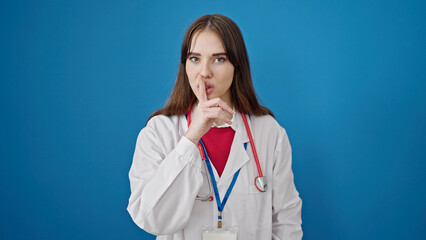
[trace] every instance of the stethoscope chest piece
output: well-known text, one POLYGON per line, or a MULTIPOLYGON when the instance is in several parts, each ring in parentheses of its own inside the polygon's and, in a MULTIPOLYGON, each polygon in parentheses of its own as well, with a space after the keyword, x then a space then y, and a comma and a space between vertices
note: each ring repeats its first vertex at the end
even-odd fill
POLYGON ((262 176, 262 177, 257 176, 255 179, 255 185, 258 190, 262 192, 266 192, 267 190, 267 181, 266 177, 262 176))

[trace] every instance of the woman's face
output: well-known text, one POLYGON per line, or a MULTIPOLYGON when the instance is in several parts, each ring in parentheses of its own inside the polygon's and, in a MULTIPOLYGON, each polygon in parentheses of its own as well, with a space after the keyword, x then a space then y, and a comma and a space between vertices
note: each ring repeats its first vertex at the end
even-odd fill
POLYGON ((204 81, 205 83, 207 99, 220 98, 232 107, 230 92, 230 87, 233 81, 234 67, 228 59, 220 38, 215 32, 206 30, 198 33, 192 38, 191 47, 192 48, 189 53, 186 62, 186 71, 190 85, 196 97, 200 100, 199 91, 198 89, 200 81, 204 81))

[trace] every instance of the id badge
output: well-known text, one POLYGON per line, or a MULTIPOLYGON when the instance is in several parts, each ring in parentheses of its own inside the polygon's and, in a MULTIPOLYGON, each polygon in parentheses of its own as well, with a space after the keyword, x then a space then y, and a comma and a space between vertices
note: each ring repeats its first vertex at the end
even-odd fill
POLYGON ((237 240, 238 238, 238 227, 234 226, 230 227, 225 226, 221 228, 217 228, 216 226, 203 226, 203 240, 237 240))

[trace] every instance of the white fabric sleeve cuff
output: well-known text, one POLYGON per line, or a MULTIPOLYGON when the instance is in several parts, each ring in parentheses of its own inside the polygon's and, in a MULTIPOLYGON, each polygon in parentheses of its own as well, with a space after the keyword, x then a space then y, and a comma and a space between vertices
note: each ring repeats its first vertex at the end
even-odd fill
POLYGON ((189 164, 190 164, 200 169, 202 168, 201 162, 202 163, 200 154, 197 146, 191 141, 184 136, 183 136, 176 146, 175 148, 176 152, 182 156, 182 159, 189 159, 189 164))

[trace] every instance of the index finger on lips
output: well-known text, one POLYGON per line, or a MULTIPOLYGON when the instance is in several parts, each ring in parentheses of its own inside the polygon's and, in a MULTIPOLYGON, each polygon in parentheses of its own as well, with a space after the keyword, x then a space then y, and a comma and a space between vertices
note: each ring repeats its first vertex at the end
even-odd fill
POLYGON ((203 102, 207 101, 208 100, 207 98, 205 86, 205 82, 204 81, 200 79, 199 82, 199 86, 198 91, 200 99, 199 98, 200 103, 203 102))

